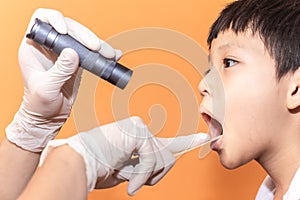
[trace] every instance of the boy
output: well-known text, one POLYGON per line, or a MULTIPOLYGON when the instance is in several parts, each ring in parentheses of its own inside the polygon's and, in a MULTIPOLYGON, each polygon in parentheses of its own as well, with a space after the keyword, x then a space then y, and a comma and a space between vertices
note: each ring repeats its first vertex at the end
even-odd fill
POLYGON ((300 36, 300 0, 241 0, 232 3, 225 8, 212 26, 208 38, 208 43, 210 51, 209 60, 210 68, 199 87, 203 99, 200 110, 211 130, 212 138, 222 134, 220 139, 212 145, 213 150, 217 151, 223 166, 229 169, 233 169, 243 165, 255 159, 266 171, 269 175, 260 188, 257 195, 256 199, 300 199, 300 192, 299 188, 300 180, 300 92, 298 88, 300 84, 300 36), (218 104, 218 108, 223 104, 223 110, 218 109, 214 111, 214 100, 218 104), (222 84, 216 82, 217 77, 222 84), (224 103, 218 100, 224 98, 224 103))

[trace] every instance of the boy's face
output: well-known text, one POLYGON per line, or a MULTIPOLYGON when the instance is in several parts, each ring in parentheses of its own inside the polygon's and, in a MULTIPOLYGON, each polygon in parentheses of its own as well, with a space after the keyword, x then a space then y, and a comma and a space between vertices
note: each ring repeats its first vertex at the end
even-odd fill
POLYGON ((286 78, 277 81, 274 61, 270 56, 259 36, 250 32, 235 34, 233 31, 229 30, 224 32, 220 32, 217 38, 213 40, 211 47, 209 63, 210 63, 210 70, 200 84, 199 89, 203 96, 203 100, 200 107, 200 110, 210 127, 212 137, 222 134, 222 137, 213 145, 213 149, 219 153, 220 159, 223 165, 228 168, 235 168, 244 164, 254 159, 265 159, 272 154, 276 146, 276 137, 281 134, 284 134, 283 130, 285 126, 284 122, 287 116, 286 99, 288 82, 286 78), (222 123, 222 130, 211 118, 211 117, 222 123))

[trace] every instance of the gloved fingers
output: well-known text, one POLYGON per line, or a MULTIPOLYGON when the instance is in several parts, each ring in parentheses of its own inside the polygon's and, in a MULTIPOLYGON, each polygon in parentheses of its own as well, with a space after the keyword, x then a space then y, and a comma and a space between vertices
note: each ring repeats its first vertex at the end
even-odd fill
POLYGON ((118 171, 114 176, 118 179, 124 181, 129 181, 130 178, 134 170, 134 166, 139 163, 138 158, 135 158, 131 160, 134 160, 135 164, 134 165, 128 164, 124 166, 120 169, 118 169, 118 171))
POLYGON ((136 147, 139 158, 139 163, 134 166, 133 171, 130 177, 129 176, 128 193, 129 195, 133 195, 138 191, 140 190, 143 185, 147 182, 149 178, 152 174, 155 169, 157 162, 157 158, 152 145, 152 139, 147 137, 150 137, 146 135, 146 139, 141 140, 137 141, 137 145, 136 147))
POLYGON ((173 138, 156 138, 176 157, 177 157, 184 154, 185 153, 196 148, 200 145, 208 141, 209 141, 210 138, 208 134, 204 133, 199 133, 197 134, 193 134, 185 136, 180 136, 173 138))
MULTIPOLYGON (((128 194, 132 196, 144 185, 140 182, 136 182, 135 184, 132 180, 129 180, 134 176, 136 175, 135 172, 136 171, 135 168, 139 162, 139 159, 137 158, 131 160, 137 161, 134 165, 130 165, 130 164, 124 166, 120 169, 114 174, 115 178, 121 181, 129 181, 128 187, 127 190, 128 194), (134 189, 137 188, 139 189, 134 189)), ((146 176, 151 176, 148 174, 146 174, 146 176)))
POLYGON ((72 106, 77 96, 81 80, 82 76, 83 69, 80 66, 71 77, 70 79, 66 81, 65 85, 62 87, 62 91, 64 95, 64 96, 71 102, 72 106))
POLYGON ((62 13, 56 10, 49 9, 43 8, 38 8, 33 14, 29 23, 26 33, 29 33, 31 29, 35 22, 36 17, 37 18, 52 25, 58 32, 62 34, 66 34, 67 32, 67 26, 65 20, 65 19, 62 13))
POLYGON ((103 56, 109 59, 117 60, 122 56, 122 52, 119 50, 117 51, 110 46, 109 44, 104 41, 100 39, 99 39, 101 46, 100 44, 100 48, 98 52, 103 56))
POLYGON ((147 136, 143 143, 141 147, 138 146, 138 156, 139 162, 134 165, 130 165, 134 167, 132 168, 128 167, 121 170, 120 176, 124 178, 124 179, 129 178, 128 193, 129 195, 133 195, 145 184, 149 185, 153 185, 162 179, 175 163, 175 159, 173 155, 158 141, 152 136, 150 132, 146 132, 147 136), (126 173, 125 169, 128 170, 133 170, 132 172, 128 171, 126 173))
POLYGON ((175 159, 170 153, 167 160, 165 157, 164 160, 160 160, 157 156, 156 158, 157 160, 155 165, 153 169, 149 170, 141 170, 139 157, 136 157, 132 159, 115 174, 115 176, 118 180, 123 181, 129 181, 129 185, 128 186, 127 191, 129 195, 133 195, 137 193, 143 185, 154 185, 160 181, 169 171, 173 166, 175 163, 175 159), (160 165, 156 163, 165 163, 160 165), (158 167, 160 166, 165 166, 163 167, 158 167))
POLYGON ((152 173, 150 168, 148 167, 151 167, 146 165, 140 164, 138 164, 138 165, 134 167, 134 171, 131 175, 129 179, 129 181, 127 191, 130 196, 132 196, 136 194, 142 187, 142 186, 146 184, 147 180, 148 180, 152 173))
POLYGON ((115 60, 117 61, 121 58, 123 54, 121 50, 117 49, 115 49, 115 60))
POLYGON ((173 162, 168 162, 168 164, 164 166, 165 167, 159 170, 155 172, 157 173, 152 174, 152 175, 148 180, 146 183, 146 185, 150 185, 151 186, 157 184, 170 170, 174 165, 175 163, 175 157, 173 162))
POLYGON ((107 43, 101 39, 96 36, 93 32, 86 27, 74 20, 69 18, 65 18, 66 23, 68 28, 68 34, 69 34, 80 42, 88 48, 94 51, 97 51, 106 58, 118 60, 121 57, 122 53, 121 51, 118 51, 113 48, 107 43))
POLYGON ((63 85, 71 78, 78 68, 79 60, 77 53, 74 50, 70 49, 64 49, 61 53, 57 60, 52 68, 50 68, 46 73, 45 71, 47 78, 46 76, 45 85, 48 87, 44 89, 46 90, 44 91, 59 93, 61 90, 63 85))
MULTIPOLYGON (((198 134, 194 134, 186 136, 181 136, 174 138, 163 138, 151 139, 156 159, 156 163, 152 173, 149 177, 145 185, 153 185, 160 181, 169 171, 173 167, 175 163, 175 156, 181 155, 190 150, 208 141, 209 139, 209 134, 200 133, 198 134)), ((132 166, 127 166, 120 171, 119 176, 124 179, 128 179, 131 170, 135 168, 132 166)), ((132 193, 132 189, 128 188, 128 194, 135 194, 138 190, 132 193)), ((139 189, 143 185, 140 185, 139 189)), ((136 172, 131 172, 134 173, 136 172)))
POLYGON ((63 16, 61 12, 55 10, 49 9, 39 8, 33 14, 28 26, 26 33, 29 33, 31 29, 35 22, 36 17, 37 18, 52 25, 59 33, 63 34, 67 34, 67 33, 76 39, 90 49, 94 51, 97 51, 105 57, 118 60, 123 53, 117 52, 108 44, 102 40, 97 37, 93 32, 86 27, 74 20, 63 16))
POLYGON ((68 30, 68 34, 75 38, 77 40, 88 48, 94 51, 99 51, 101 47, 101 42, 97 36, 90 30, 86 27, 78 22, 70 18, 67 18, 66 16, 65 20, 67 25, 68 30))
MULTIPOLYGON (((73 90, 72 101, 74 102, 76 97, 77 97, 78 92, 80 84, 82 78, 83 68, 78 68, 78 69, 72 77, 71 79, 75 79, 73 82, 73 80, 69 82, 72 83, 73 83, 73 88, 72 92, 73 90)), ((66 88, 68 88, 67 86, 66 88)))
MULTIPOLYGON (((119 172, 115 173, 115 177, 116 177, 121 180, 125 181, 129 181, 130 178, 134 172, 135 168, 135 166, 139 164, 140 163, 139 158, 138 156, 134 156, 126 162, 124 164, 121 168, 117 169, 118 171, 119 172)), ((170 165, 162 168, 157 167, 157 165, 155 165, 155 166, 151 174, 151 175, 145 184, 148 185, 153 185, 156 183, 153 183, 152 179, 156 177, 161 173, 166 174, 162 171, 166 171, 166 172, 172 167, 168 167, 172 165, 170 165)))
POLYGON ((118 170, 120 171, 118 171, 115 175, 116 178, 121 181, 129 181, 128 185, 127 190, 128 195, 132 196, 136 194, 146 182, 147 180, 145 182, 144 178, 145 176, 148 180, 148 176, 149 178, 151 174, 149 172, 147 173, 139 174, 139 176, 137 176, 136 172, 137 170, 135 169, 136 165, 135 166, 131 165, 127 165, 118 170), (135 179, 132 178, 134 177, 135 179), (144 180, 139 180, 142 179, 144 180))
MULTIPOLYGON (((54 63, 57 58, 57 55, 44 48, 35 42, 24 37, 20 46, 18 55, 20 66, 25 83, 32 73, 38 71, 46 71, 52 67, 54 63)), ((63 34, 67 34, 67 26, 63 14, 58 11, 50 9, 38 8, 33 14, 26 30, 26 34, 30 32, 35 22, 36 18, 40 19, 45 22, 49 23, 59 32, 63 34)))
POLYGON ((18 59, 20 64, 20 69, 21 69, 24 82, 26 84, 31 75, 35 73, 36 72, 42 72, 46 71, 52 67, 53 66, 53 62, 47 58, 43 52, 45 51, 43 48, 32 41, 27 41, 24 38, 19 49, 18 55, 18 59), (30 45, 27 44, 30 43, 30 45))
POLYGON ((115 174, 111 174, 113 175, 107 177, 107 179, 103 180, 105 181, 101 180, 96 182, 95 189, 101 189, 110 188, 115 186, 127 180, 124 180, 120 178, 118 178, 116 174, 118 173, 118 172, 115 174))
POLYGON ((151 176, 148 180, 146 184, 149 185, 153 185, 160 181, 167 173, 172 167, 175 163, 175 158, 171 152, 166 147, 165 145, 155 138, 154 138, 152 139, 156 157, 157 159, 156 165, 154 170, 151 176))

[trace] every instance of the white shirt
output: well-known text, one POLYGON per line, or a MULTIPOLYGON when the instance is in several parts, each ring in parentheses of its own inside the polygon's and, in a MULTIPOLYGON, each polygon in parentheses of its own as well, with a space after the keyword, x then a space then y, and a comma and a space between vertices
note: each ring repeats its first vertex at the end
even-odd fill
MULTIPOLYGON (((264 181, 262 185, 261 185, 256 197, 256 200, 273 200, 274 198, 275 191, 276 189, 274 184, 269 176, 267 176, 264 181)), ((300 200, 300 169, 299 167, 295 175, 294 176, 292 181, 287 192, 283 197, 283 200, 300 200)))

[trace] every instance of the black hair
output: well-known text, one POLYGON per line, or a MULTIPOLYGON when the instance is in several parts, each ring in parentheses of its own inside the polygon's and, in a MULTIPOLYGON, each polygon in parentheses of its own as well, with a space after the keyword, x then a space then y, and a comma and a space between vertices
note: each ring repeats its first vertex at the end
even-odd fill
POLYGON ((277 78, 279 79, 289 72, 295 72, 300 65, 300 0, 238 0, 225 7, 216 21, 212 25, 207 41, 210 50, 212 41, 217 37, 219 33, 228 30, 233 30, 236 34, 245 32, 250 29, 254 35, 258 33, 270 55, 275 60, 276 66, 277 78))

